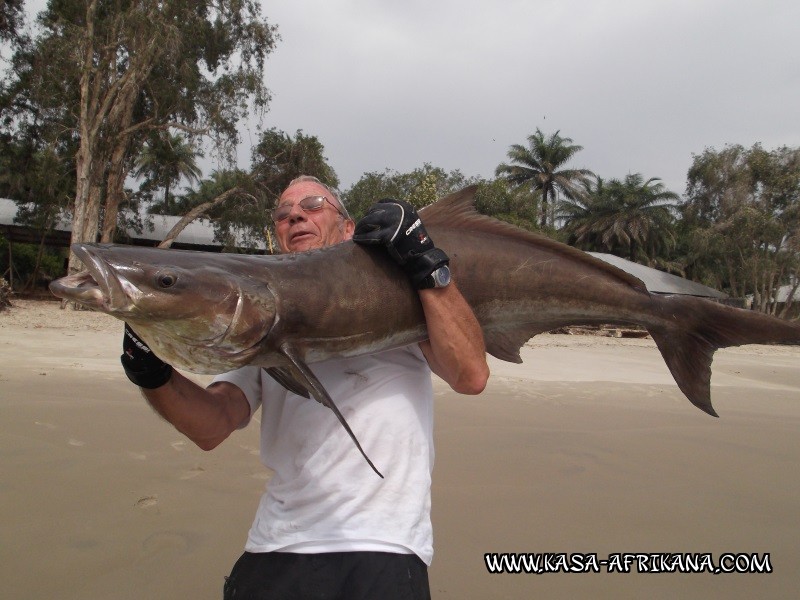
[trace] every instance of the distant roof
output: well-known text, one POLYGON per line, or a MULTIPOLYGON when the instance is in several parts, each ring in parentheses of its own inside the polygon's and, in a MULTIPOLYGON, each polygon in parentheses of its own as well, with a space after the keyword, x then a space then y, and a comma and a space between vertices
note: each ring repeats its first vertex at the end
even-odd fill
MULTIPOLYGON (((766 301, 769 303, 777 302, 778 303, 786 303, 792 290, 795 285, 790 284, 779 287, 775 292, 775 299, 770 298, 766 301)), ((800 287, 794 291, 793 302, 800 301, 800 287)), ((746 297, 749 301, 753 301, 754 295, 749 293, 746 297)))
MULTIPOLYGON (((214 239, 214 230, 211 222, 206 219, 198 218, 187 225, 178 236, 172 246, 177 248, 219 250, 223 245, 214 239)), ((144 230, 140 233, 131 228, 127 228, 125 233, 130 239, 132 243, 155 245, 161 242, 181 217, 177 216, 147 215, 145 220, 144 230)), ((27 228, 15 222, 17 211, 17 203, 9 199, 0 199, 0 230, 9 233, 16 233, 15 241, 38 241, 22 230, 27 228)), ((55 244, 68 245, 71 231, 71 224, 69 220, 62 219, 56 226, 53 234, 48 241, 55 244)), ((266 246, 263 242, 256 246, 263 250, 266 246)))
MULTIPOLYGON (((653 293, 680 294, 725 299, 728 295, 710 287, 609 254, 588 252, 593 256, 617 267, 642 280, 648 290, 653 293)), ((197 219, 188 225, 177 238, 173 246, 177 248, 214 250, 220 251, 222 244, 214 239, 214 231, 211 223, 204 219, 197 219)), ((140 233, 128 228, 127 233, 132 243, 155 245, 164 239, 169 231, 181 217, 174 216, 148 215, 144 231, 140 233)), ((0 199, 0 231, 20 230, 27 229, 13 222, 17 211, 17 203, 8 199, 0 199)), ((56 227, 51 242, 66 246, 69 242, 70 222, 62 220, 56 227)), ((20 241, 39 241, 36 239, 25 239, 18 237, 20 241)), ((262 242, 258 247, 263 250, 266 245, 262 242)), ((25 232, 15 231, 19 235, 25 232)))
POLYGON ((713 288, 664 272, 639 264, 614 255, 604 253, 588 252, 588 254, 615 266, 640 279, 651 293, 678 294, 707 297, 722 299, 728 298, 728 295, 713 288))

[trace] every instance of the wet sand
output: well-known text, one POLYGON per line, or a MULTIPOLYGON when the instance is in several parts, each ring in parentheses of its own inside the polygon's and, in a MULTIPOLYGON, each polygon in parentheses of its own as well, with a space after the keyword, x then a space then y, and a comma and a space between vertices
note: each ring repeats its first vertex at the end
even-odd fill
MULTIPOLYGON (((547 335, 535 338, 523 352, 523 366, 491 361, 493 373, 487 392, 477 397, 458 396, 436 382, 436 459, 433 494, 436 555, 430 573, 434 598, 791 598, 800 584, 800 542, 796 517, 800 495, 800 348, 753 346, 717 352, 713 368, 712 395, 720 420, 704 415, 681 395, 651 341, 547 335), (709 553, 716 560, 724 553, 769 553, 772 574, 649 574, 621 573, 488 574, 483 558, 485 553, 595 553, 599 560, 615 553, 709 553)), ((236 433, 217 450, 204 454, 153 414, 119 367, 121 323, 101 314, 58 310, 58 303, 15 301, 15 309, 0 313, 0 571, 4 598, 220 599, 223 578, 239 555, 268 472, 259 464, 255 426, 236 433)))

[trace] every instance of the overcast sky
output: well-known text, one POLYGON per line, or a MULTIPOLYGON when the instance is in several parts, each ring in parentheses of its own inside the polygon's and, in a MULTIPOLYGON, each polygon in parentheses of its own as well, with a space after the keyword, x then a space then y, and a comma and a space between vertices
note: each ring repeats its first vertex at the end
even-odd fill
MULTIPOLYGON (((523 143, 538 127, 548 134, 557 130, 583 147, 572 166, 590 168, 603 178, 620 178, 631 172, 662 179, 669 189, 682 194, 693 153, 735 142, 748 146, 759 141, 767 148, 800 145, 800 3, 796 0, 606 0, 262 0, 263 14, 278 27, 282 39, 266 65, 266 81, 274 97, 263 124, 292 133, 299 129, 320 139, 344 191, 368 171, 409 171, 428 162, 448 170, 459 169, 467 176, 491 177, 513 143, 523 143)), ((243 127, 242 167, 249 165, 249 146, 257 138, 255 127, 243 127)))
MULTIPOLYGON (((760 141, 768 150, 782 145, 800 146, 800 0, 370 0, 261 0, 263 16, 278 27, 281 39, 266 65, 266 82, 274 97, 262 124, 293 134, 298 128, 320 139, 345 191, 366 172, 392 169, 405 173, 426 163, 490 179, 513 143, 523 143, 537 127, 547 134, 558 131, 584 148, 571 166, 588 168, 604 178, 621 178, 631 172, 662 179, 669 189, 682 194, 693 153, 734 143, 748 146, 760 141)), ((257 133, 255 124, 243 124, 239 166, 248 167, 257 133)), ((35 14, 46 0, 28 0, 25 8, 35 14)), ((206 175, 216 166, 207 158, 206 175)))

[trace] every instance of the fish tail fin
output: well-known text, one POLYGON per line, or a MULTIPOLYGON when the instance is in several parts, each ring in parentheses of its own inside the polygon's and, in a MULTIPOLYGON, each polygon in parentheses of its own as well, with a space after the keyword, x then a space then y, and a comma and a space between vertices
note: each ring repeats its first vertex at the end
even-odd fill
POLYGON ((678 386, 693 404, 711 416, 718 416, 712 405, 710 397, 711 363, 716 349, 749 344, 800 344, 800 325, 753 311, 733 308, 703 299, 684 296, 654 296, 664 320, 657 326, 647 327, 651 334, 678 386))

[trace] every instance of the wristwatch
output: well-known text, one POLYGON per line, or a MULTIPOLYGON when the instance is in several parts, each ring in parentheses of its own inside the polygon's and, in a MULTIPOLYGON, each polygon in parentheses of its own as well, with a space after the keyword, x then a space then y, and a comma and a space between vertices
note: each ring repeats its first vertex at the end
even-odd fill
POLYGON ((445 264, 432 272, 429 276, 425 278, 420 286, 420 289, 442 288, 448 286, 451 281, 451 273, 448 265, 445 264))

